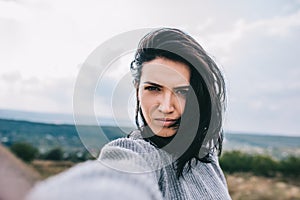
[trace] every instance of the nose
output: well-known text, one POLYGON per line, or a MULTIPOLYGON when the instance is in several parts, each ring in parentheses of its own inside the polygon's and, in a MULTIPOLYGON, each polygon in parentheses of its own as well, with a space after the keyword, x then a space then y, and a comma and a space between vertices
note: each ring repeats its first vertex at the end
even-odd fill
POLYGON ((162 96, 158 109, 161 112, 165 114, 169 114, 173 112, 175 108, 174 105, 175 107, 174 100, 174 94, 170 91, 168 92, 163 95, 162 96))

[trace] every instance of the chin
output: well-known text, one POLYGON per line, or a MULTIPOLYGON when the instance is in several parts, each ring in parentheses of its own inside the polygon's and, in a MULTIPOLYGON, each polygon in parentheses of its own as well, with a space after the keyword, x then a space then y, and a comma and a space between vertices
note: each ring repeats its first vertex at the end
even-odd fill
POLYGON ((162 137, 170 137, 175 135, 176 134, 176 130, 170 130, 170 128, 164 128, 160 129, 160 131, 156 132, 155 131, 155 135, 162 137))

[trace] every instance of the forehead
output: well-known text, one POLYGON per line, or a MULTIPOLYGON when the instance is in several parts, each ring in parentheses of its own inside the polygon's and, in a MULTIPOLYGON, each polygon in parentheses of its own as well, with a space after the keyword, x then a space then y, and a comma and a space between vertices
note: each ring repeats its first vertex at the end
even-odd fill
POLYGON ((189 85, 190 77, 190 71, 189 67, 185 64, 180 62, 176 62, 168 59, 162 58, 157 58, 153 60, 145 63, 143 65, 141 76, 141 83, 148 82, 152 82, 168 86, 168 87, 183 86, 189 85))

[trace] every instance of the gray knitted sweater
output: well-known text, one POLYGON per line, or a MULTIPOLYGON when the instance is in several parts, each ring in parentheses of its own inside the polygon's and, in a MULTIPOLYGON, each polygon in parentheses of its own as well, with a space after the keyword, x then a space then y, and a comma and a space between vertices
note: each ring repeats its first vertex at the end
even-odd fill
POLYGON ((138 199, 211 199, 220 199, 224 200, 231 199, 228 192, 226 181, 218 163, 217 157, 213 157, 212 163, 192 162, 192 168, 188 171, 186 167, 183 172, 183 177, 177 179, 175 171, 171 164, 173 157, 167 153, 159 150, 149 143, 135 136, 131 138, 122 138, 111 142, 102 148, 98 161, 89 161, 78 165, 65 172, 58 175, 36 185, 27 198, 27 200, 46 200, 50 199, 75 200, 84 199, 88 200, 105 199, 129 199, 133 200, 138 199))

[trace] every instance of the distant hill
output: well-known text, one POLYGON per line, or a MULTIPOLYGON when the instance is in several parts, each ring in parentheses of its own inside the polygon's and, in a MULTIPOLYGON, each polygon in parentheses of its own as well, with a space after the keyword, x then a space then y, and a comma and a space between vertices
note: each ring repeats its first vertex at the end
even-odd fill
MULTIPOLYGON (((30 143, 39 149, 42 153, 54 148, 55 147, 59 147, 68 152, 86 149, 93 152, 98 153, 103 145, 112 140, 117 138, 126 136, 133 128, 112 126, 103 126, 100 128, 99 126, 85 125, 77 126, 70 124, 54 124, 16 120, 0 119, 0 140, 4 145, 9 146, 18 141, 24 141, 30 143), (80 134, 77 133, 79 129, 80 134)), ((259 153, 267 153, 277 158, 281 158, 291 154, 300 156, 300 137, 275 136, 269 135, 260 135, 245 133, 230 133, 225 133, 224 148, 225 151, 236 150, 259 153)))
MULTIPOLYGON (((74 121, 73 114, 54 113, 38 112, 23 111, 19 110, 4 109, 0 109, 0 119, 20 120, 34 122, 46 123, 55 124, 75 124, 74 121)), ((98 117, 97 120, 101 125, 112 126, 116 126, 116 122, 111 118, 98 117)), ((132 122, 124 120, 118 120, 118 123, 122 126, 133 126, 132 122)), ((92 124, 89 117, 86 116, 82 118, 85 122, 81 125, 95 125, 97 124, 92 124)))
POLYGON ((30 122, 26 121, 14 120, 0 119, 0 140, 4 145, 9 146, 16 142, 22 141, 23 142, 27 142, 39 148, 41 152, 44 152, 55 147, 60 147, 66 151, 72 151, 79 150, 85 148, 82 142, 83 141, 91 144, 90 148, 96 148, 95 151, 99 150, 103 144, 109 141, 120 137, 124 137, 130 130, 130 128, 122 128, 107 126, 102 127, 103 135, 100 135, 101 131, 100 131, 98 126, 84 126, 84 125, 75 127, 75 125, 62 125, 30 122), (78 135, 76 128, 81 130, 86 135, 78 135))
POLYGON ((292 136, 288 136, 266 135, 261 134, 239 133, 225 133, 224 149, 225 151, 236 150, 244 151, 244 152, 268 154, 274 157, 280 159, 292 155, 300 156, 300 137, 292 136))
POLYGON ((3 119, 20 120, 36 122, 48 123, 61 124, 74 124, 73 116, 70 114, 61 114, 51 113, 33 112, 16 110, 4 109, 0 109, 0 118, 3 119))

